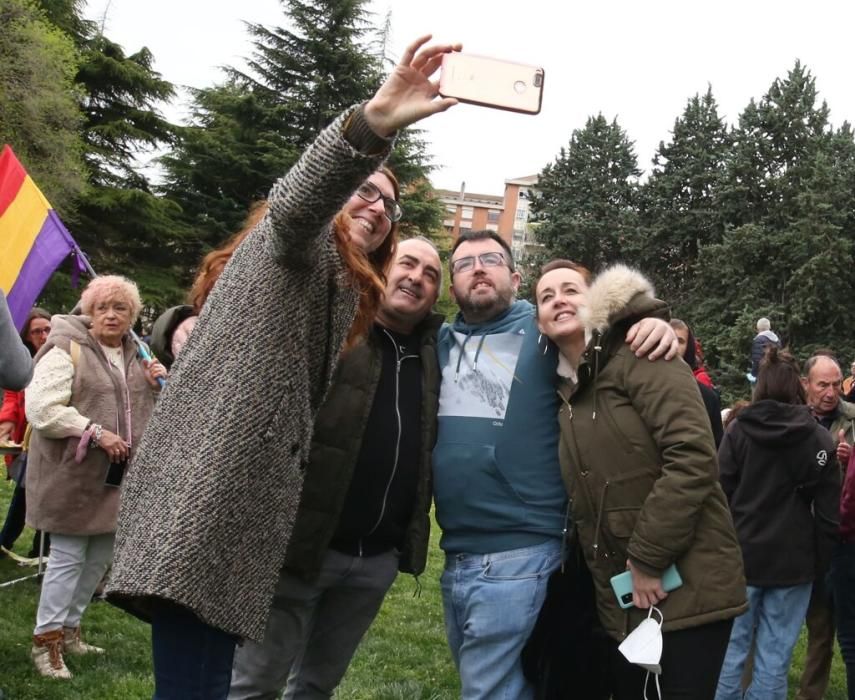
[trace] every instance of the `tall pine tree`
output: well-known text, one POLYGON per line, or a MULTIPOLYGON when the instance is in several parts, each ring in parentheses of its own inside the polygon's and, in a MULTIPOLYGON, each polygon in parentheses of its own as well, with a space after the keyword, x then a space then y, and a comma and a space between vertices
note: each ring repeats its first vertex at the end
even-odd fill
POLYGON ((77 69, 77 58, 73 41, 62 31, 51 24, 47 15, 29 0, 4 0, 0 5, 0 137, 0 145, 9 144, 56 209, 65 217, 72 216, 77 199, 85 186, 85 171, 83 161, 84 144, 81 138, 81 119, 74 79, 77 69))
POLYGON ((545 245, 547 257, 562 257, 574 259, 594 270, 622 258, 637 234, 638 218, 638 178, 640 174, 633 145, 615 119, 610 123, 601 115, 588 118, 585 128, 574 130, 568 146, 561 149, 555 161, 545 167, 539 178, 538 191, 532 202, 538 240, 545 245))
POLYGON ((631 259, 655 280, 657 292, 673 305, 680 306, 685 302, 701 245, 720 242, 725 226, 717 203, 731 143, 726 124, 720 116, 710 87, 704 96, 696 95, 690 99, 682 115, 675 122, 670 143, 661 142, 653 159, 653 170, 642 188, 642 233, 631 259))
MULTIPOLYGON (((248 24, 254 47, 246 72, 227 68, 227 81, 222 85, 195 91, 191 125, 181 130, 181 139, 175 150, 162 160, 167 172, 164 191, 180 205, 202 248, 216 246, 238 227, 251 203, 264 197, 272 183, 287 170, 322 129, 348 107, 370 97, 382 81, 382 62, 373 39, 367 0, 289 0, 283 3, 285 20, 283 28, 248 24)), ((433 198, 427 175, 431 169, 424 141, 416 130, 400 134, 391 164, 402 184, 405 229, 426 233, 441 229, 442 208, 433 198)))
MULTIPOLYGON (((181 251, 183 230, 179 219, 180 207, 154 193, 150 183, 141 170, 138 158, 172 142, 175 128, 158 112, 162 104, 174 96, 174 88, 154 70, 152 54, 144 48, 129 56, 121 46, 102 35, 96 24, 83 18, 81 0, 41 0, 40 4, 53 25, 71 39, 77 51, 77 68, 74 78, 81 120, 79 133, 83 143, 82 157, 85 164, 86 186, 76 203, 75 213, 66 219, 75 237, 99 272, 121 272, 138 281, 146 303, 158 308, 180 298, 182 285, 179 279, 182 266, 175 256, 181 251)), ((76 293, 68 289, 68 282, 60 274, 48 291, 46 299, 56 310, 72 303, 76 293)))
POLYGON ((759 102, 751 101, 742 114, 733 135, 735 144, 722 182, 720 205, 726 231, 720 243, 700 246, 698 273, 692 295, 698 330, 709 356, 723 369, 722 380, 736 390, 745 386, 743 377, 756 318, 766 315, 793 350, 804 355, 819 346, 829 346, 847 355, 852 351, 851 335, 846 320, 851 289, 848 273, 853 261, 855 194, 852 189, 855 148, 848 124, 836 132, 829 126, 827 105, 818 102, 816 84, 809 71, 797 62, 785 79, 777 79, 759 102))

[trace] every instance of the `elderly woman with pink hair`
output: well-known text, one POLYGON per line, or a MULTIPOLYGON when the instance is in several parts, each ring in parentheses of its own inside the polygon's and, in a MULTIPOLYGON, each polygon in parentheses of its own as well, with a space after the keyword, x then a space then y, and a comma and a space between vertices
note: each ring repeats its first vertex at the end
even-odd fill
POLYGON ((121 481, 133 447, 137 444, 152 411, 158 389, 157 378, 167 376, 161 363, 141 361, 129 332, 142 307, 137 285, 118 275, 93 278, 80 298, 83 315, 53 316, 50 335, 38 353, 33 378, 26 394, 26 415, 33 429, 28 460, 27 487, 27 523, 52 535, 52 545, 41 592, 31 654, 39 674, 55 678, 71 678, 63 656, 69 654, 103 653, 102 649, 82 642, 79 622, 95 590, 111 561, 118 514, 121 481))

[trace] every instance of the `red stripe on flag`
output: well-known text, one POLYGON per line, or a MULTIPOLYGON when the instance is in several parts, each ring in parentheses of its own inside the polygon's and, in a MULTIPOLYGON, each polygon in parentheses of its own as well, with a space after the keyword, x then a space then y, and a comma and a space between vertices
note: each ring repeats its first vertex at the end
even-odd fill
POLYGON ((23 167, 14 154, 10 146, 5 145, 0 153, 0 215, 1 217, 17 195, 26 177, 26 172, 23 167))

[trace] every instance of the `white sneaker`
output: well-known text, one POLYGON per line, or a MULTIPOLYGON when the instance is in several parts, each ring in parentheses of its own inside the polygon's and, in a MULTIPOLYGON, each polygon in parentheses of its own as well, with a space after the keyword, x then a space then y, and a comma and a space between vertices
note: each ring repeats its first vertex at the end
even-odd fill
POLYGON ((97 654, 105 654, 105 649, 88 644, 81 639, 81 628, 79 626, 74 628, 67 627, 63 627, 64 651, 69 654, 76 655, 83 655, 92 653, 97 654))
POLYGON ((31 657, 39 674, 45 677, 60 679, 71 679, 72 675, 66 666, 63 657, 63 630, 53 630, 42 634, 33 636, 33 644, 31 650, 31 657))

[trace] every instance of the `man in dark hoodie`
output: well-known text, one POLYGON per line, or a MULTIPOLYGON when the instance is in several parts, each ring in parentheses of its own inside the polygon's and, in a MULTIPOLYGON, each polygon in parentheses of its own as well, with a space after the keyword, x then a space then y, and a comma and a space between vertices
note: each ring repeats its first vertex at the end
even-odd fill
MULTIPOLYGON (((547 579, 560 563, 563 534, 568 518, 568 504, 558 459, 558 395, 556 389, 557 350, 547 339, 539 337, 533 304, 514 298, 520 282, 509 246, 497 233, 486 230, 462 233, 453 247, 450 265, 452 294, 461 309, 454 323, 441 329, 437 349, 442 372, 437 441, 433 456, 434 495, 446 564, 441 580, 447 637, 453 658, 460 674, 462 700, 505 697, 523 700, 533 697, 533 686, 524 679, 520 655, 545 598, 547 579)), ((627 340, 639 356, 677 356, 678 343, 671 327, 662 319, 645 319, 628 331, 627 340)))
POLYGON ((330 697, 342 678, 361 639, 375 617, 399 570, 417 575, 424 569, 430 528, 430 454, 435 434, 439 377, 436 362, 436 334, 443 317, 431 313, 441 282, 441 263, 435 246, 424 237, 401 241, 387 279, 386 292, 370 337, 343 355, 326 399, 316 418, 312 446, 299 508, 262 645, 248 640, 236 650, 229 696, 231 700, 278 698, 287 684, 286 698, 330 697))

